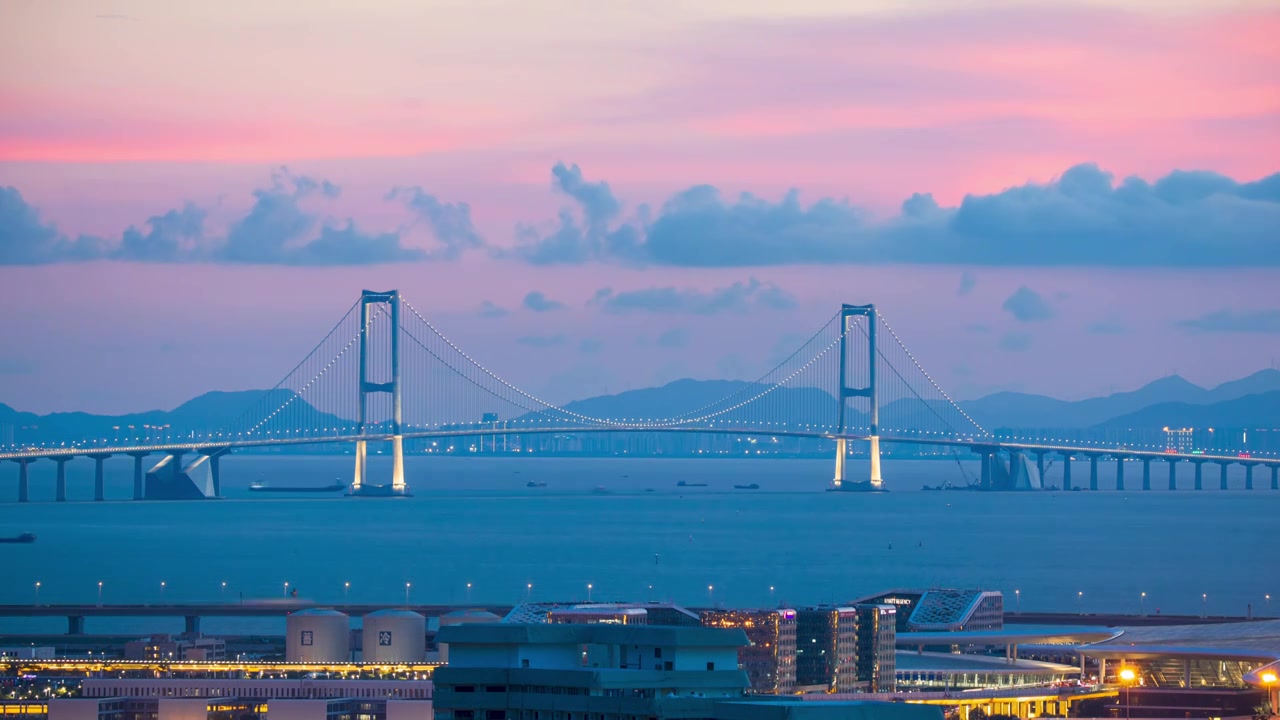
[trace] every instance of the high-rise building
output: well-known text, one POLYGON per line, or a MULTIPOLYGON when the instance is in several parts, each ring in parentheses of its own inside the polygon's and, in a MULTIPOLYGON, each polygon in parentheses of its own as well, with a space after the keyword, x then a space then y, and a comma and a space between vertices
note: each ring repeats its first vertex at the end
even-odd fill
POLYGON ((859 687, 857 668, 857 644, 858 610, 850 607, 817 607, 796 610, 796 689, 834 693, 855 692, 859 687))
POLYGON ((796 682, 796 611, 788 609, 776 610, 712 610, 702 612, 702 624, 707 627, 726 628, 739 628, 745 631, 750 645, 739 649, 739 665, 746 671, 750 684, 750 692, 756 694, 788 694, 792 692, 796 682))
POLYGON ((891 692, 895 689, 896 609, 894 605, 881 604, 877 605, 858 605, 857 641, 857 673, 859 681, 866 683, 866 688, 871 692, 891 692))

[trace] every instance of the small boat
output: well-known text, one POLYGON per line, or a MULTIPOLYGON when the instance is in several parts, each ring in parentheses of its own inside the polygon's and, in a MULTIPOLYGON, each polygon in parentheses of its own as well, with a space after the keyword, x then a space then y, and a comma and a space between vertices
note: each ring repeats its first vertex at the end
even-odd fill
POLYGON ((747 485, 739 484, 735 484, 734 487, 735 489, 754 490, 759 489, 760 486, 756 483, 746 484, 747 485))
POLYGON ((323 486, 270 486, 260 482, 253 482, 249 487, 249 491, 260 492, 333 492, 344 490, 347 486, 345 484, 339 483, 323 486))
POLYGON ((708 483, 693 483, 682 480, 677 483, 677 487, 706 487, 708 483))
POLYGON ((16 536, 8 537, 0 537, 0 543, 34 543, 37 537, 31 533, 23 533, 16 536))
POLYGON ((540 482, 530 481, 526 483, 526 487, 531 488, 536 488, 547 487, 547 482, 540 482))

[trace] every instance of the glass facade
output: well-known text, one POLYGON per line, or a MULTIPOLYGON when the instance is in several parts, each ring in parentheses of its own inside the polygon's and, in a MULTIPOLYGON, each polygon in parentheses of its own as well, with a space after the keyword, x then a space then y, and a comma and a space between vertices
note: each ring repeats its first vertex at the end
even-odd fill
POLYGON ((893 692, 895 688, 895 663, 897 608, 893 605, 859 605, 857 629, 857 678, 866 684, 869 692, 893 692))
POLYGON ((796 618, 796 688, 821 688, 826 692, 836 693, 855 692, 859 686, 857 670, 857 611, 852 608, 819 607, 797 610, 796 618))

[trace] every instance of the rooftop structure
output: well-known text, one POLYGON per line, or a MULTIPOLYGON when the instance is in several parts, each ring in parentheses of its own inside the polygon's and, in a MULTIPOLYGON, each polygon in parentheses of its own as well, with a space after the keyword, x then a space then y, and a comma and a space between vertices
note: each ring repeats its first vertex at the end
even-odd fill
POLYGON ((641 614, 634 611, 643 611, 645 625, 696 626, 701 622, 698 614, 675 604, 654 602, 636 603, 525 603, 514 607, 501 621, 516 624, 553 622, 553 612, 564 619, 576 614, 583 618, 594 613, 602 617, 612 613, 619 617, 626 615, 633 619, 641 614))
POLYGON ((908 621, 908 628, 912 631, 1000 630, 1003 626, 1003 598, 1000 592, 972 590, 932 589, 925 592, 912 612, 908 621))

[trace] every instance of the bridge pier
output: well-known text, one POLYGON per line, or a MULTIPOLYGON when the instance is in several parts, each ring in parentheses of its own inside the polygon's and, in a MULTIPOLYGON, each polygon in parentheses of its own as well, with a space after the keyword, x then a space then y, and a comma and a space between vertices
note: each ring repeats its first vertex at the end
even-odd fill
POLYGON ((1253 490, 1253 473, 1254 463, 1243 463, 1246 472, 1245 485, 1245 490, 1253 490))
POLYGON ((992 475, 992 465, 997 451, 993 448, 982 447, 977 449, 981 456, 981 467, 980 488, 984 490, 991 490, 993 482, 992 475))
POLYGON ((185 632, 188 634, 200 634, 200 616, 196 615, 187 615, 185 618, 185 632))
POLYGON ((1124 479, 1124 473, 1125 457, 1116 457, 1116 490, 1121 491, 1125 490, 1124 479))
POLYGON ((1144 457, 1142 458, 1143 468, 1143 491, 1151 491, 1151 474, 1150 470, 1151 458, 1144 457))
POLYGON ((1228 490, 1228 468, 1231 462, 1223 461, 1218 462, 1220 466, 1220 490, 1228 490))
POLYGON ((1274 465, 1271 468, 1271 475, 1270 484, 1272 490, 1280 490, 1280 466, 1274 465))
POLYGON ((1204 462, 1203 460, 1192 460, 1194 467, 1194 490, 1203 490, 1202 475, 1202 469, 1204 462))
POLYGON ((1068 491, 1072 489, 1071 482, 1071 462, 1072 458, 1070 453, 1064 451, 1063 456, 1063 490, 1068 491))
POLYGON ((144 489, 143 458, 147 457, 150 453, 146 452, 130 452, 126 454, 134 458, 133 497, 134 500, 140 500, 144 499, 145 490, 144 489))
POLYGON ((1090 464, 1090 491, 1098 491, 1098 462, 1099 456, 1095 454, 1089 456, 1090 464))
POLYGON ((66 474, 65 465, 72 458, 66 457, 53 458, 57 466, 56 473, 56 485, 55 500, 58 502, 66 502, 66 474))
POLYGON ((19 466, 18 498, 18 502, 22 503, 29 502, 29 477, 28 466, 34 460, 23 458, 15 461, 19 466))
POLYGON ((366 467, 367 441, 363 440, 356 441, 354 464, 354 476, 351 488, 352 495, 361 491, 366 479, 366 467))
POLYGON ((85 631, 85 620, 84 616, 71 615, 67 617, 68 623, 67 635, 83 635, 85 631))
POLYGON ((1038 473, 1043 485, 1045 470, 1045 460, 1046 452, 1036 452, 1036 464, 1038 473))
POLYGON ((93 454, 88 456, 95 461, 95 481, 94 500, 100 502, 105 500, 104 485, 104 463, 105 459, 109 458, 110 454, 93 454))
POLYGON ((1176 483, 1177 479, 1176 471, 1179 460, 1176 458, 1168 458, 1169 472, 1168 489, 1172 491, 1177 489, 1176 483))

